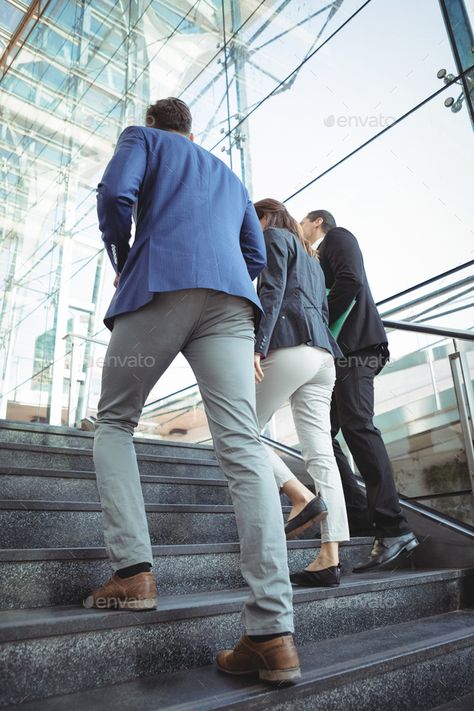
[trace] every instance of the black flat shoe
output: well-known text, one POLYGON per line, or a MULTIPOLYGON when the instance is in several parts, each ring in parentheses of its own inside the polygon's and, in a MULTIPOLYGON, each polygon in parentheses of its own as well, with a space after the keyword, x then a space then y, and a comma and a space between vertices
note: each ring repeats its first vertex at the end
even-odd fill
POLYGON ((411 531, 406 534, 396 537, 375 538, 373 547, 366 561, 358 564, 353 568, 353 573, 360 573, 379 570, 385 565, 393 562, 403 553, 407 553, 411 551, 419 545, 418 540, 411 531))
POLYGON ((285 529, 286 538, 291 539, 296 537, 304 530, 310 526, 315 524, 327 518, 328 513, 326 505, 319 493, 313 500, 309 502, 299 514, 293 518, 286 524, 285 529))
POLYGON ((336 587, 340 585, 340 571, 341 567, 339 563, 337 566, 333 566, 317 571, 308 571, 306 570, 296 573, 290 575, 290 581, 295 585, 311 587, 336 587))

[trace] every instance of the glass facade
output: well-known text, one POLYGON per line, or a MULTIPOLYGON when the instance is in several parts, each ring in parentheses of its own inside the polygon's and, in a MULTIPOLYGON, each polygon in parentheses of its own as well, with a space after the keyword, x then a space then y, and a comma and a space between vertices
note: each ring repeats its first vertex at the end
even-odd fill
MULTIPOLYGON (((100 366, 108 336, 101 319, 112 294, 113 270, 104 257, 95 211, 95 188, 124 126, 143 123, 147 105, 161 96, 181 96, 192 108, 197 142, 221 157, 246 183, 254 200, 269 196, 284 199, 301 190, 287 205, 297 218, 320 206, 329 210, 360 239, 375 296, 381 298, 472 257, 473 224, 468 189, 473 160, 467 147, 473 136, 467 110, 454 114, 443 106, 444 93, 430 101, 361 150, 353 152, 441 87, 436 71, 455 67, 441 10, 432 0, 363 3, 352 0, 208 0, 164 2, 153 0, 54 0, 39 2, 0 0, 0 154, 1 158, 0 243, 0 277, 3 295, 0 316, 1 418, 67 423, 69 398, 78 400, 77 416, 93 413, 100 385, 100 366), (403 27, 403 53, 398 29, 403 27)), ((152 400, 192 383, 195 378, 179 357, 152 394, 152 400)), ((449 325, 468 328, 465 310, 450 315, 449 325)))

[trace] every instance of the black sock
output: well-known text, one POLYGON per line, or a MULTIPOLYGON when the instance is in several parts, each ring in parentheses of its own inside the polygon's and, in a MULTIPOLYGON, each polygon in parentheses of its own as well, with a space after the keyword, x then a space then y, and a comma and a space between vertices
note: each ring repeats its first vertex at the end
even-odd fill
POLYGON ((116 571, 117 575, 121 578, 125 579, 140 573, 145 572, 150 572, 152 565, 147 562, 143 562, 130 566, 124 568, 116 571))
POLYGON ((293 634, 290 632, 281 632, 272 634, 264 635, 247 635, 252 642, 261 643, 283 636, 289 636, 293 634))

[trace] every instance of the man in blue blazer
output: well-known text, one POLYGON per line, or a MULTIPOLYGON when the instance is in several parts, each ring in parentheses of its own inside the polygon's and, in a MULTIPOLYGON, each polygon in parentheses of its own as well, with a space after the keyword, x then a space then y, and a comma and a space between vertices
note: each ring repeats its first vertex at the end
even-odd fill
POLYGON ((150 390, 180 351, 192 366, 201 391, 219 463, 228 478, 240 539, 242 572, 251 592, 242 614, 246 633, 235 649, 218 653, 218 668, 230 673, 255 673, 271 682, 292 681, 300 676, 298 657, 293 639, 292 593, 290 586, 283 518, 273 472, 260 439, 255 410, 255 386, 253 378, 254 312, 261 308, 252 281, 266 264, 265 246, 260 224, 244 186, 223 162, 192 142, 190 109, 181 101, 170 97, 148 107, 147 127, 131 126, 124 130, 98 188, 98 216, 103 239, 116 274, 115 282, 117 289, 104 319, 112 333, 104 365, 94 444, 94 460, 104 520, 104 538, 115 575, 102 587, 93 591, 83 603, 88 607, 115 607, 138 610, 154 608, 157 603, 156 578, 151 572, 153 557, 132 435, 150 390), (130 249, 132 215, 136 223, 135 239, 130 249))

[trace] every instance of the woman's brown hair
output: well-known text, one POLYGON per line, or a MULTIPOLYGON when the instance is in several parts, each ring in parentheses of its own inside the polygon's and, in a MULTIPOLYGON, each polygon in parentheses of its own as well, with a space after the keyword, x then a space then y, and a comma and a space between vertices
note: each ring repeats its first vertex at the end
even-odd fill
POLYGON ((282 228, 286 229, 296 236, 302 244, 308 255, 315 256, 310 243, 305 238, 301 227, 295 218, 291 216, 284 204, 274 199, 269 198, 253 203, 259 219, 266 218, 266 228, 271 227, 282 228))

